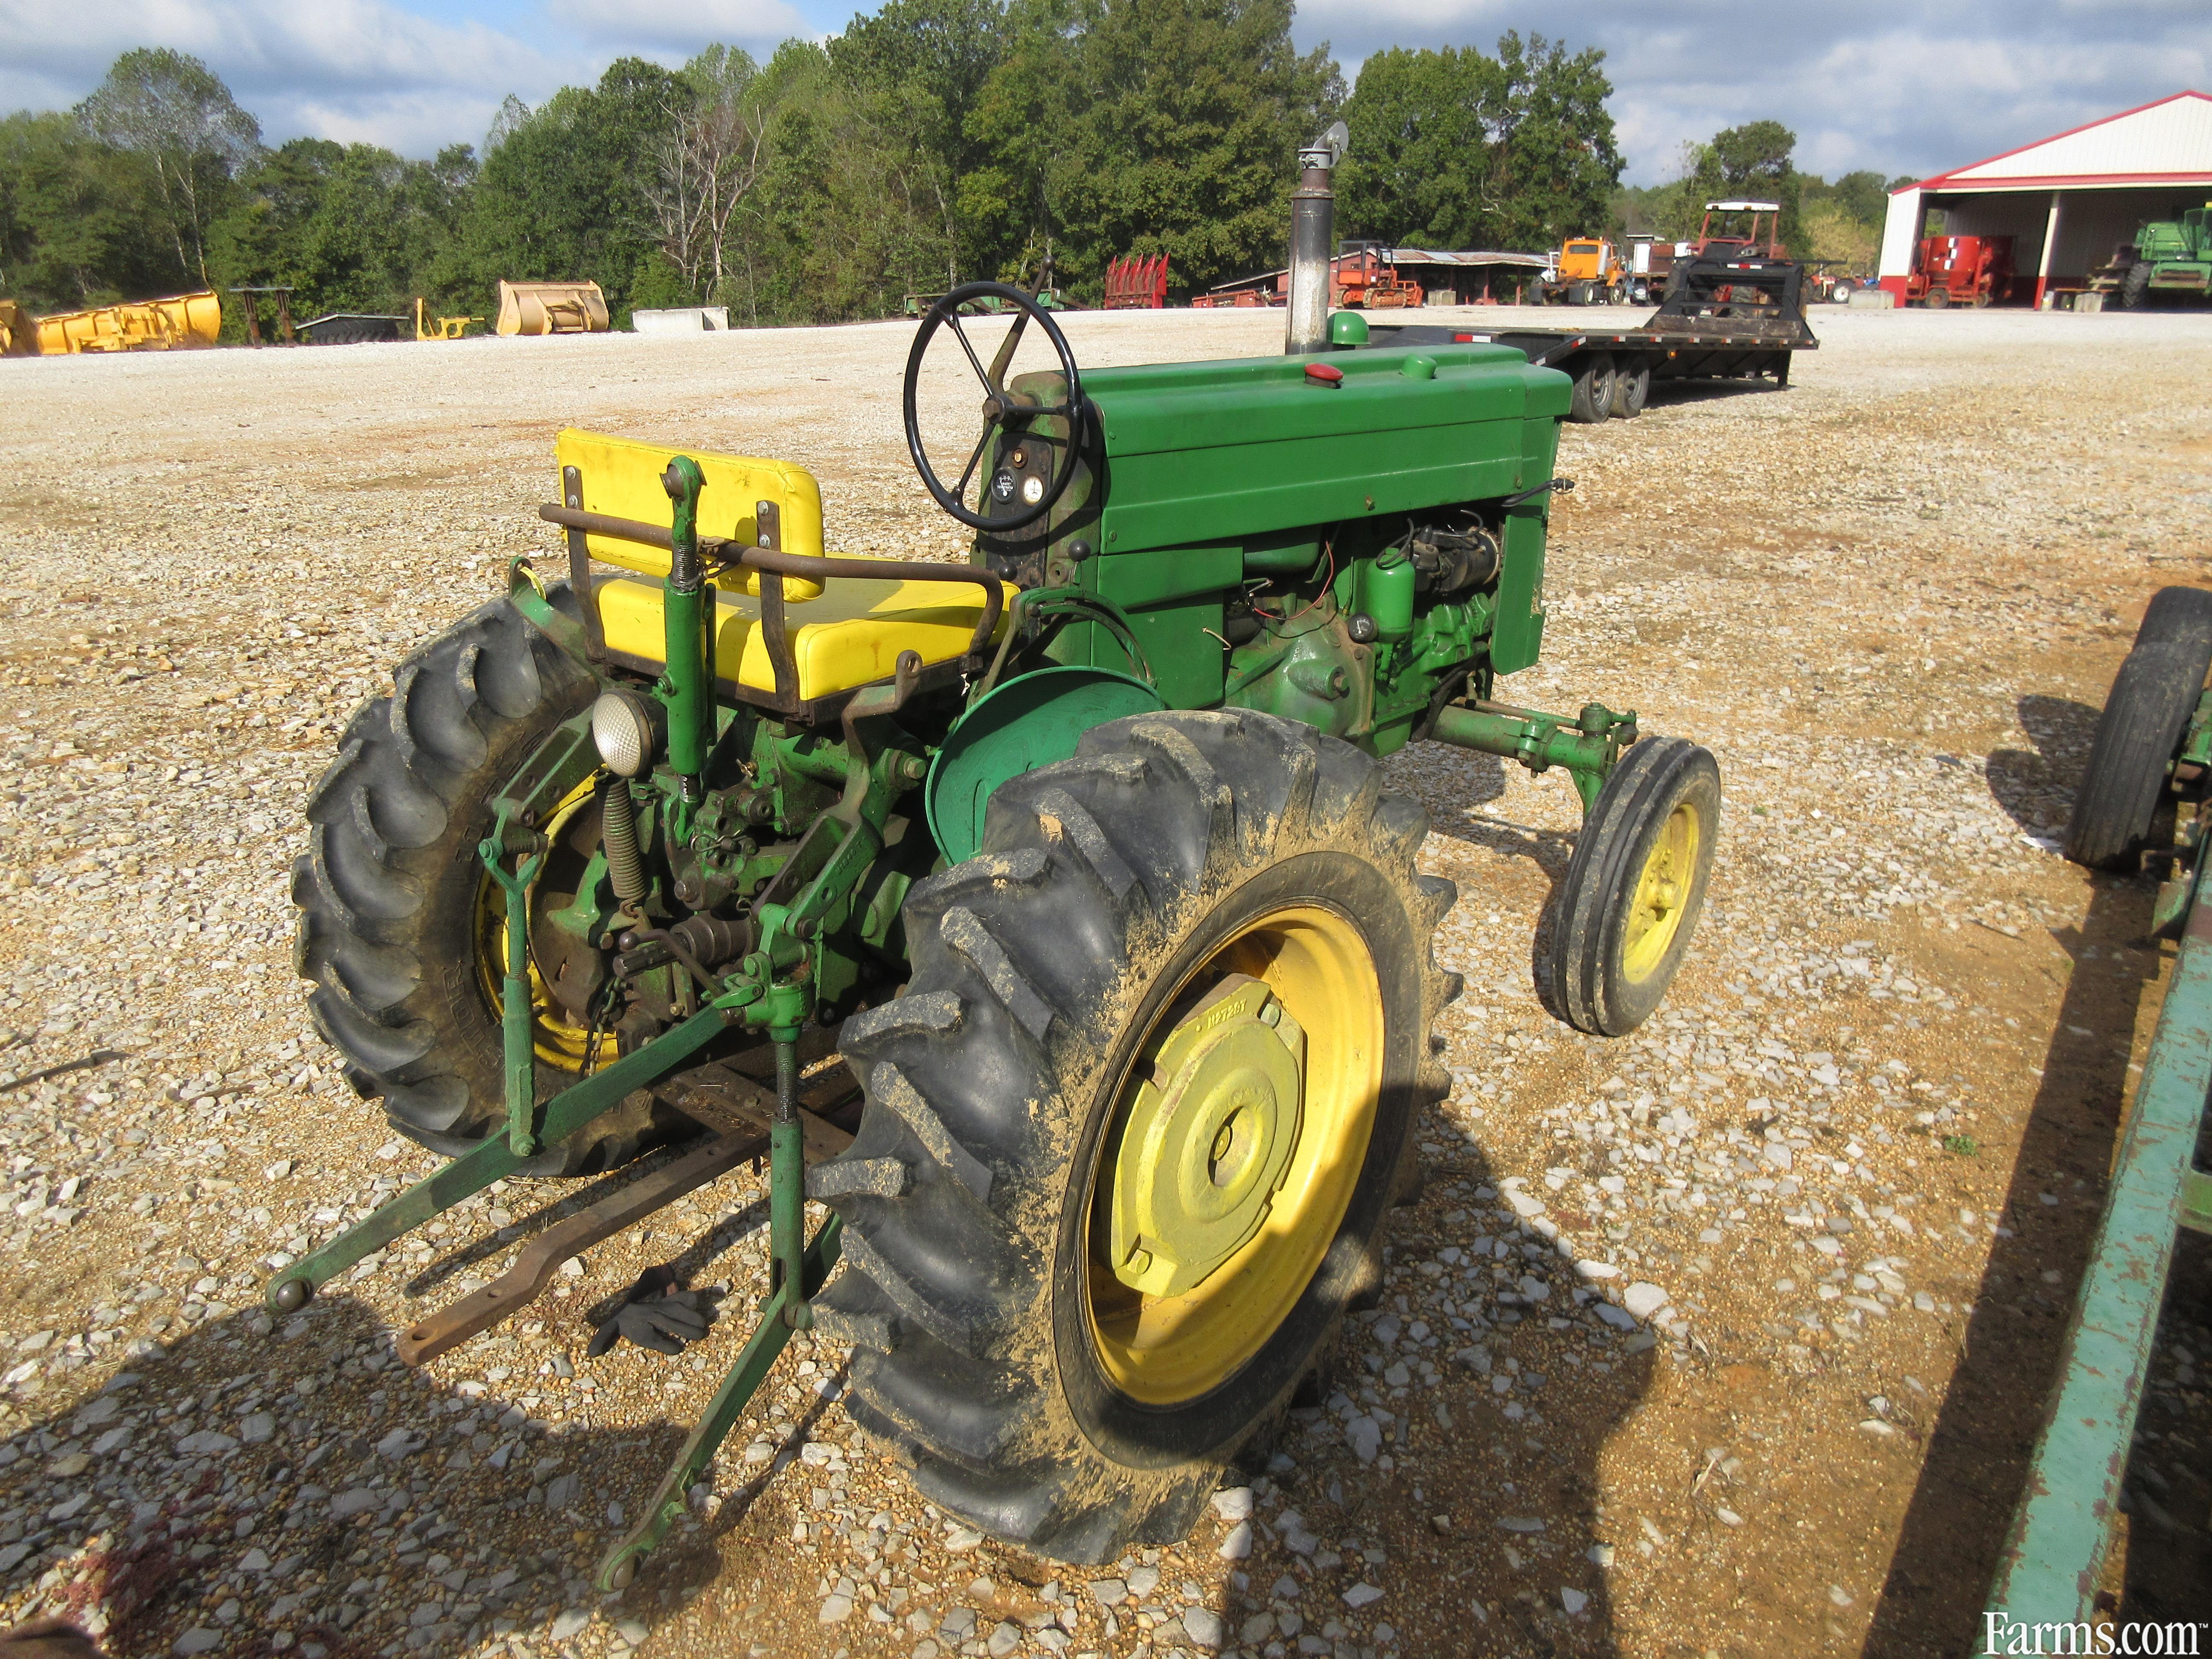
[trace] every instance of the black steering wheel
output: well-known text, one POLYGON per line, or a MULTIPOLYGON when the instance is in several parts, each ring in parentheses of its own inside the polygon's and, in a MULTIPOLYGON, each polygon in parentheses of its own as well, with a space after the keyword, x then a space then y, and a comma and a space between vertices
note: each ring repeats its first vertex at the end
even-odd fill
POLYGON ((974 282, 959 286, 939 300, 926 314, 909 353, 904 380, 903 421, 909 453, 921 478, 943 510, 966 526, 998 533, 1022 529, 1043 517, 1064 493, 1073 474, 1073 458, 1082 445, 1085 408, 1078 369, 1069 344, 1050 314, 1031 295, 1014 286, 994 282, 974 282), (916 396, 919 374, 930 343, 939 326, 948 325, 983 387, 984 430, 956 484, 948 490, 929 463, 920 433, 916 396), (1038 417, 1060 417, 1068 421, 1066 457, 1048 481, 1033 475, 1018 480, 1013 469, 1003 467, 982 491, 982 512, 968 509, 962 498, 996 430, 1012 420, 1030 422, 1038 417), (1066 402, 1054 405, 1038 404, 1006 388, 1005 374, 1030 318, 1038 321, 1056 352, 1066 383, 1066 402), (961 327, 961 307, 987 297, 1016 307, 1014 319, 988 370, 961 327))

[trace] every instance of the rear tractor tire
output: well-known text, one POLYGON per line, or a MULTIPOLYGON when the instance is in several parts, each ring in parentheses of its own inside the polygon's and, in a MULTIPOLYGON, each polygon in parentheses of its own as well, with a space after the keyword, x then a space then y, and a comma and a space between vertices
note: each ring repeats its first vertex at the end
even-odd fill
POLYGON ((814 1306, 821 1331, 854 1347, 849 1408, 862 1425, 903 1450, 927 1498, 997 1538, 1066 1563, 1095 1564, 1185 1536, 1242 1448, 1265 1437, 1331 1350, 1346 1310, 1376 1297, 1387 1212, 1414 1186, 1413 1119, 1447 1088, 1430 1031, 1459 981, 1433 967, 1430 941, 1455 889, 1414 869, 1427 819, 1414 802, 1381 794, 1378 763, 1333 737, 1255 713, 1133 715, 1086 732, 1074 757, 1003 784, 989 804, 981 854, 914 889, 905 912, 915 971, 903 995, 847 1021, 842 1047, 865 1079, 867 1106, 854 1146, 810 1174, 810 1191, 843 1216, 843 1271, 814 1306))
POLYGON ((1626 1036, 1655 1012, 1677 971, 1701 913, 1718 830, 1721 791, 1717 765, 1709 751, 1683 738, 1657 736, 1634 744, 1616 765, 1585 820, 1559 895, 1545 972, 1554 1007, 1572 1026, 1596 1036, 1626 1036))
MULTIPOLYGON (((294 865, 295 968, 315 986, 307 1000, 318 1030, 343 1057, 346 1079, 362 1098, 380 1098, 393 1128, 438 1153, 458 1156, 505 1127, 499 1000, 505 952, 504 896, 477 859, 475 843, 489 828, 488 805, 538 743, 592 700, 596 683, 502 598, 485 605, 411 653, 395 670, 393 695, 364 702, 349 720, 338 753, 307 803, 310 848, 294 865)), ((640 1096, 531 1161, 528 1174, 561 1176, 610 1169, 695 1125, 640 1096)), ((584 1036, 542 990, 537 1044, 541 1098, 575 1080, 583 1061, 584 1036)), ((587 792, 547 826, 556 845, 537 891, 544 895, 597 834, 596 802, 587 792)), ((567 588, 554 587, 553 603, 574 612, 567 588)), ((600 1048, 600 1065, 614 1058, 611 1035, 600 1048)))
POLYGON ((2104 707, 2062 843, 2066 857, 2089 868, 2114 871, 2136 869, 2157 812, 2169 765, 2182 741, 2212 665, 2212 592, 2171 586, 2155 594, 2139 629, 2136 644, 2121 665, 2104 707))

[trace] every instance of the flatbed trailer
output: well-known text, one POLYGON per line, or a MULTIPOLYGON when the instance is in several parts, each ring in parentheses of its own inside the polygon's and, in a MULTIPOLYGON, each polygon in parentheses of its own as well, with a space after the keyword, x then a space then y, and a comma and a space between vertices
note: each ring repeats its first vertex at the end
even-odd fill
POLYGON ((1645 324, 1629 329, 1475 328, 1432 325, 1370 325, 1376 344, 1486 343, 1514 346, 1538 366, 1559 368, 1575 381, 1571 419, 1587 424, 1640 414, 1653 381, 1771 379, 1778 388, 1787 386, 1792 355, 1819 347, 1802 309, 1803 269, 1796 262, 1719 248, 1707 254, 1675 261, 1664 301, 1645 324))

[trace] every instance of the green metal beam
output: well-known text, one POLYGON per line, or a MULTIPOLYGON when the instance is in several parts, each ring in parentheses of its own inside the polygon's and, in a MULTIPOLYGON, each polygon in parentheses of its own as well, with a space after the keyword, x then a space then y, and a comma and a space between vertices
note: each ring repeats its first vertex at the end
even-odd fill
POLYGON ((2199 861, 2186 924, 2136 1099, 2127 1116, 2106 1203, 2063 1347, 2061 1376, 2007 1540, 1987 1609, 2023 1623, 2073 1623, 2088 1619, 2106 1555, 2186 1194, 2201 1206, 2208 1194, 2191 1167, 2212 1078, 2212 902, 2199 861))
MULTIPOLYGON (((801 1308, 818 1291, 839 1258, 840 1219, 834 1214, 827 1218, 803 1254, 803 1272, 796 1281, 787 1276, 763 1305, 758 1322, 717 1393, 665 1474, 636 1526, 609 1551, 594 1574, 595 1587, 610 1594, 627 1588, 645 1558, 683 1516, 690 1487, 711 1468, 718 1450, 797 1328, 787 1316, 801 1308)), ((774 1176, 781 1179, 786 1165, 780 1164, 774 1176)))
MULTIPOLYGON (((517 1172, 526 1160, 515 1155, 504 1134, 495 1133, 395 1198, 328 1244, 283 1269, 270 1280, 264 1297, 270 1312, 295 1312, 328 1279, 496 1181, 517 1172)), ((726 1028, 724 1011, 710 1006, 648 1044, 574 1085, 546 1104, 542 1117, 543 1139, 555 1143, 617 1105, 629 1091, 652 1084, 726 1028)))

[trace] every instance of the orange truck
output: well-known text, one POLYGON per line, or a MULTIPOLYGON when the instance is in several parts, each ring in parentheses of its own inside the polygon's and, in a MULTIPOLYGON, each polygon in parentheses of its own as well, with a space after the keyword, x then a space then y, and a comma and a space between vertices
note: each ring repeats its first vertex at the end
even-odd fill
POLYGON ((1588 237, 1565 240, 1553 261, 1553 269, 1533 287, 1532 296, 1537 304, 1625 304, 1627 295, 1627 272, 1612 243, 1605 238, 1588 237))

